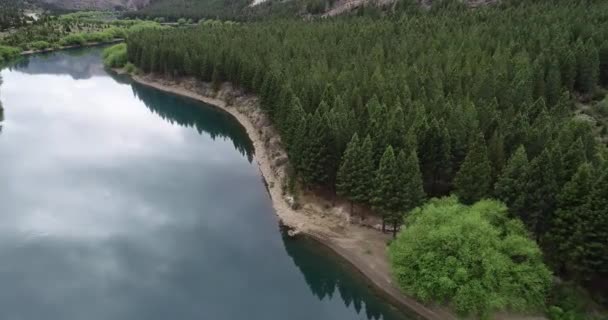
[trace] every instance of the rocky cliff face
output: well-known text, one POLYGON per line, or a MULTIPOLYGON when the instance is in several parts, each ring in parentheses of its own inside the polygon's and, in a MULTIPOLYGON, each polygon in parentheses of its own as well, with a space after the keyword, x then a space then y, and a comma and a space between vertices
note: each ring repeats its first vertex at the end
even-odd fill
POLYGON ((52 6, 60 9, 75 10, 137 10, 149 4, 150 0, 39 0, 40 3, 52 6))

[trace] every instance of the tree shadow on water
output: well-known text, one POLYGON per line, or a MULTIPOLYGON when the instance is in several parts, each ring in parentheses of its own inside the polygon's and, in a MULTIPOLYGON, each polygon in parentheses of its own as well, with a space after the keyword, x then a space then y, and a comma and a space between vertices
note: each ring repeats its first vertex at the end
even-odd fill
MULTIPOLYGON (((166 121, 177 124, 184 127, 191 127, 196 129, 199 134, 206 133, 213 139, 220 138, 231 140, 235 148, 251 162, 253 158, 253 145, 244 128, 229 114, 212 106, 204 104, 198 101, 188 98, 164 92, 135 82, 131 82, 132 89, 135 97, 141 100, 151 112, 159 116, 166 121)), ((112 77, 117 81, 123 83, 128 83, 129 81, 123 77, 117 76, 112 77)))
POLYGON ((286 251, 293 260, 294 264, 300 269, 312 293, 320 300, 329 299, 341 299, 347 308, 353 308, 357 315, 369 320, 398 320, 415 319, 414 316, 404 314, 378 296, 348 263, 314 240, 306 237, 290 237, 282 227, 282 236, 286 251))

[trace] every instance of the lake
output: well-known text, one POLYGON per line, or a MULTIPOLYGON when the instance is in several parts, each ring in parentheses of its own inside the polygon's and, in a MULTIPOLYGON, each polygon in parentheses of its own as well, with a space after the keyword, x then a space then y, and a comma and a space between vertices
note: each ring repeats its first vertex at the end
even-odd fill
POLYGON ((257 165, 252 161, 253 149, 244 129, 226 113, 191 100, 132 83, 125 77, 110 75, 101 65, 101 49, 93 48, 33 56, 3 70, 0 98, 4 107, 0 146, 0 319, 99 320, 209 319, 218 320, 249 319, 272 320, 276 319, 309 320, 374 319, 396 320, 413 319, 392 307, 367 286, 367 282, 336 257, 309 239, 290 239, 280 227, 257 165))

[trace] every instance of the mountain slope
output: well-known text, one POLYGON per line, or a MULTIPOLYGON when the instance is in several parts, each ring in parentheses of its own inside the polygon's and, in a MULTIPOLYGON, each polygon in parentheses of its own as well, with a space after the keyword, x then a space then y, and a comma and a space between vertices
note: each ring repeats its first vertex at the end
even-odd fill
POLYGON ((37 0, 41 5, 48 6, 59 9, 68 10, 136 10, 142 8, 148 4, 150 0, 37 0))

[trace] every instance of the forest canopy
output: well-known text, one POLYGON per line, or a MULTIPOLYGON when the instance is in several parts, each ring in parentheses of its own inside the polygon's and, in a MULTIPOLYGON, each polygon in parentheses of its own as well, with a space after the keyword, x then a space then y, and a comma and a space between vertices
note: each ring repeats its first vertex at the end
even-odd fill
POLYGON ((519 219, 542 248, 547 262, 559 276, 591 285, 608 276, 608 202, 606 146, 598 141, 593 124, 573 115, 582 106, 605 95, 608 82, 608 1, 513 1, 506 5, 469 10, 448 6, 425 11, 407 9, 385 18, 350 16, 315 21, 277 20, 244 24, 218 24, 168 30, 147 30, 128 37, 127 58, 144 72, 171 76, 191 76, 214 83, 217 89, 224 80, 258 95, 264 108, 281 134, 297 179, 306 186, 330 190, 358 204, 375 208, 385 220, 394 223, 424 199, 455 194, 468 205, 490 197, 506 203, 511 216, 519 219), (398 188, 406 181, 412 182, 407 188, 398 188))

